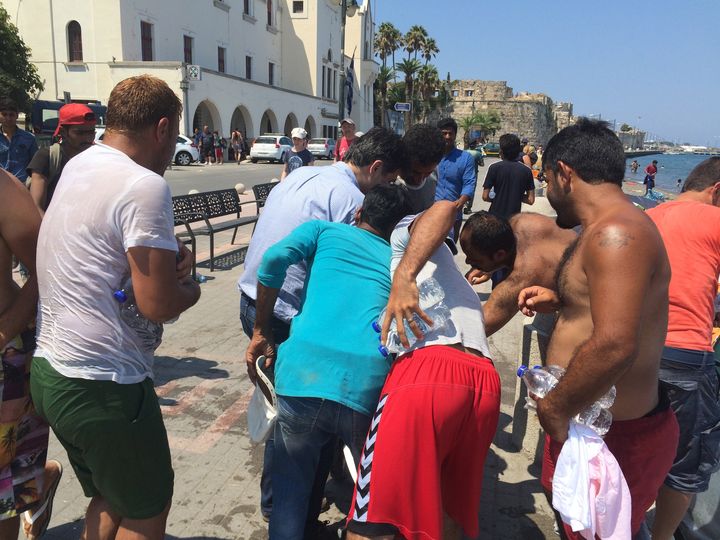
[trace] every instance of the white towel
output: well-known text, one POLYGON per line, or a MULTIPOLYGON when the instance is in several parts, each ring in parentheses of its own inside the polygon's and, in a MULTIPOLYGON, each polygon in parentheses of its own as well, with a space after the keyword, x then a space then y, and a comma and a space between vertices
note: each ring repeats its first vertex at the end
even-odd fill
POLYGON ((598 434, 586 426, 570 421, 568 437, 559 455, 552 483, 553 495, 553 506, 560 514, 562 518, 573 530, 589 540, 594 539, 596 535, 603 539, 616 540, 629 540, 631 536, 631 501, 629 489, 617 461, 598 434))

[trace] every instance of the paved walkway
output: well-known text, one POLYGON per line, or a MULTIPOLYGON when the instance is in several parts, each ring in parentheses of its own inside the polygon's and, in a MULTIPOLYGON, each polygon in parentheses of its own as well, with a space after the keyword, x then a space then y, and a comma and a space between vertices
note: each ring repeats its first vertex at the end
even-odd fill
MULTIPOLYGON (((199 271, 209 279, 202 286, 202 300, 175 323, 166 327, 164 340, 157 352, 156 383, 169 435, 176 477, 173 505, 169 518, 167 539, 206 540, 263 539, 267 537, 266 528, 258 510, 262 449, 249 441, 245 413, 252 391, 242 358, 248 342, 241 330, 238 318, 239 295, 234 287, 243 267, 236 263, 232 268, 211 273, 200 265, 199 271)), ((499 430, 487 460, 480 515, 481 539, 532 539, 553 538, 552 517, 538 482, 539 470, 533 456, 512 446, 508 429, 514 408, 515 374, 522 322, 519 316, 490 340, 503 384, 503 395, 499 430)), ((53 437, 49 455, 65 464, 65 473, 57 493, 52 522, 47 539, 76 540, 82 528, 82 520, 88 501, 83 495, 62 448, 53 437)), ((216 238, 216 252, 236 251, 229 261, 237 263, 244 254, 228 244, 231 235, 227 233, 216 238)), ((335 504, 321 518, 331 523, 337 523, 342 516, 335 504)), ((335 485, 331 492, 341 506, 348 493, 335 485)), ((207 258, 207 244, 199 239, 199 261, 207 258)), ((535 211, 542 210, 546 199, 539 199, 535 211)), ((250 226, 245 234, 237 243, 247 243, 250 226)), ((459 267, 466 268, 462 257, 458 257, 459 267)), ((477 200, 475 208, 482 209, 485 204, 477 200)), ((413 497, 412 492, 398 496, 413 497)), ((487 299, 488 288, 481 297, 487 299)))

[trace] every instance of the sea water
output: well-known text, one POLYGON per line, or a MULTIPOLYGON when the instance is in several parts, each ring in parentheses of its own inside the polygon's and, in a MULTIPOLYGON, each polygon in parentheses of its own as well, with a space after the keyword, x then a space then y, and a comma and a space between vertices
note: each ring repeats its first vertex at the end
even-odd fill
POLYGON ((710 157, 706 155, 684 154, 658 154, 626 159, 626 168, 625 179, 631 181, 642 183, 645 176, 644 170, 653 160, 657 160, 658 171, 656 177, 656 187, 672 192, 678 192, 677 185, 678 177, 684 182, 691 170, 697 165, 710 157), (630 169, 630 163, 636 158, 639 164, 637 172, 633 174, 630 169))

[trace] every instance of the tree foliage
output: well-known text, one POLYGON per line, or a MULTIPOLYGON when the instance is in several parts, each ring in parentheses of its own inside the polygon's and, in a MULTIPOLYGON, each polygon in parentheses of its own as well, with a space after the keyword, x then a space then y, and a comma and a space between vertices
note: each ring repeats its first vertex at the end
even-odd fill
POLYGON ((10 97, 16 101, 21 110, 29 112, 31 97, 43 90, 43 84, 37 72, 36 66, 29 61, 31 51, 25 44, 19 35, 17 28, 12 23, 6 10, 0 4, 0 42, 2 46, 0 50, 0 92, 3 96, 10 97))

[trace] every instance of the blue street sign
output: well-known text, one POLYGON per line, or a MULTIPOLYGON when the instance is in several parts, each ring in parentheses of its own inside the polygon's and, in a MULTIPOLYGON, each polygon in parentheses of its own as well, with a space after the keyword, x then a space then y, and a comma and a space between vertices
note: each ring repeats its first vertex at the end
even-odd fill
POLYGON ((411 103, 397 102, 394 106, 395 111, 402 112, 409 112, 411 109, 411 103))

